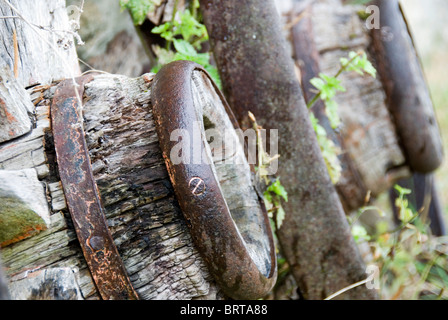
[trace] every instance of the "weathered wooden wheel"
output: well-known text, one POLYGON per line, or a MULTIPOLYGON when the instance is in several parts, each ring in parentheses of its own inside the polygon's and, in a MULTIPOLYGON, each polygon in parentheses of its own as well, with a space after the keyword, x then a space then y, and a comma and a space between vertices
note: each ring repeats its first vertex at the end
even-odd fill
MULTIPOLYGON (((44 155, 39 176, 32 170, 30 180, 41 180, 48 188, 47 224, 40 233, 15 235, 1 251, 9 279, 12 297, 21 299, 56 298, 70 299, 83 298, 105 298, 180 299, 199 297, 216 298, 223 296, 250 299, 260 298, 272 288, 276 278, 276 255, 269 223, 264 206, 253 185, 251 169, 244 156, 244 149, 234 133, 232 140, 233 152, 224 159, 237 158, 237 162, 211 158, 206 164, 179 166, 187 169, 184 176, 176 166, 168 165, 168 172, 163 157, 169 164, 170 137, 172 130, 185 128, 188 123, 179 118, 183 114, 196 114, 200 110, 203 117, 199 117, 200 152, 210 156, 213 152, 206 139, 206 128, 215 127, 215 132, 235 132, 235 122, 229 118, 224 100, 205 72, 197 65, 187 62, 178 62, 168 66, 153 80, 153 75, 147 74, 135 79, 109 74, 92 75, 81 94, 82 109, 77 101, 70 78, 54 86, 38 86, 30 89, 37 111, 37 128, 32 131, 33 142, 44 155), (92 202, 77 196, 89 188, 79 184, 79 176, 84 175, 76 151, 83 134, 84 138, 93 180, 99 191, 99 207, 104 210, 105 221, 93 222, 92 202), (120 272, 107 274, 113 263, 122 263, 125 276, 115 277, 120 272), (81 115, 82 122, 76 123, 77 116, 56 120, 70 110, 81 115), (117 283, 128 276, 131 293, 123 294, 123 286, 117 283), (108 244, 105 232, 99 233, 97 228, 105 226, 114 242, 108 244), (205 187, 196 186, 192 192, 192 179, 197 176, 205 187), (49 295, 51 285, 61 289, 57 297, 49 295), (50 103, 53 123, 51 127, 48 117, 50 103), (80 202, 81 209, 71 206, 73 196, 75 204, 80 202), (114 250, 105 250, 115 246, 119 256, 114 258, 114 250), (153 117, 153 102, 155 107, 157 126, 153 117), (70 133, 74 127, 78 133, 70 133)), ((0 146, 1 165, 11 177, 16 175, 28 164, 23 147, 30 139, 30 134, 0 146), (11 157, 24 160, 10 162, 11 157)), ((12 197, 18 201, 28 190, 24 188, 12 197)))

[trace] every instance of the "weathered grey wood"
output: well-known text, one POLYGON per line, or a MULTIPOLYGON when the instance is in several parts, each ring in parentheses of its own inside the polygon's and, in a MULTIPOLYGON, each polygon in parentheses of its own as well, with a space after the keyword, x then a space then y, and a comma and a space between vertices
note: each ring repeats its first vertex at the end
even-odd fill
POLYGON ((16 277, 10 286, 11 296, 18 300, 82 300, 82 296, 73 270, 69 268, 48 268, 42 270, 32 271, 22 276, 24 277, 16 277))
POLYGON ((58 182, 50 183, 47 185, 50 193, 51 202, 51 206, 52 210, 56 212, 62 210, 67 209, 67 207, 64 194, 61 183, 59 180, 58 182))
POLYGON ((9 67, 4 60, 0 58, 0 72, 1 76, 0 87, 0 143, 13 139, 28 133, 31 129, 32 124, 30 116, 34 108, 29 99, 28 95, 23 87, 18 83, 9 67))
MULTIPOLYGON (((109 224, 133 282, 143 299, 164 299, 217 298, 222 296, 210 277, 206 268, 192 244, 188 230, 174 196, 158 146, 157 137, 153 128, 150 104, 149 78, 130 79, 122 76, 109 75, 92 82, 86 92, 85 114, 87 137, 93 160, 93 170, 107 210, 109 224)), ((36 105, 31 121, 35 126, 30 132, 16 139, 0 144, 0 168, 7 170, 31 169, 36 171, 40 182, 46 185, 46 195, 51 213, 48 228, 35 236, 7 246, 0 251, 11 288, 19 281, 23 283, 30 281, 43 290, 37 290, 38 294, 27 298, 57 298, 48 295, 49 285, 38 285, 39 274, 45 274, 48 279, 54 268, 62 268, 74 276, 83 299, 99 299, 98 295, 79 246, 65 202, 58 177, 49 117, 49 107, 56 83, 51 83, 52 79, 69 77, 78 71, 76 55, 64 51, 71 60, 68 64, 75 66, 74 72, 47 49, 34 45, 38 36, 30 40, 32 30, 20 19, 6 19, 5 23, 10 28, 17 28, 19 51, 19 82, 22 87, 38 83, 42 85, 31 87, 26 98, 36 105), (21 40, 30 44, 34 51, 28 52, 21 40)), ((34 23, 44 25, 69 20, 58 16, 67 13, 59 7, 62 1, 37 1, 26 7, 15 4, 23 15, 34 23), (34 5, 52 11, 44 13, 38 10, 33 11, 34 5), (54 20, 48 19, 54 14, 54 20)), ((10 66, 14 66, 12 37, 2 37, 3 48, 1 52, 10 66)), ((44 37, 54 40, 56 33, 41 31, 44 37)), ((10 9, 3 9, 3 15, 13 15, 10 9)), ((18 295, 15 289, 13 299, 26 297, 18 295)), ((79 298, 79 294, 59 296, 79 298)))
MULTIPOLYGON (((110 228, 135 287, 143 299, 190 298, 207 294, 209 286, 207 271, 195 252, 181 213, 176 204, 162 157, 159 150, 157 136, 154 130, 149 102, 150 91, 142 78, 134 80, 121 76, 99 76, 97 80, 91 82, 86 90, 87 101, 83 109, 88 143, 97 181, 106 210, 110 228)), ((44 179, 50 185, 49 194, 53 208, 62 209, 65 214, 53 210, 49 229, 34 237, 4 248, 2 252, 9 276, 13 279, 21 278, 28 269, 46 269, 48 265, 70 268, 76 274, 83 298, 98 298, 97 294, 80 249, 61 193, 60 184, 51 173, 44 179)), ((37 108, 48 108, 50 100, 45 99, 38 103, 37 108)), ((51 96, 52 89, 48 89, 42 96, 51 96)), ((45 136, 40 136, 41 144, 45 136)))
MULTIPOLYGON (((399 143, 393 121, 386 106, 384 89, 380 81, 369 76, 362 76, 354 72, 345 72, 340 77, 341 83, 348 91, 336 94, 335 99, 339 106, 339 113, 342 124, 337 133, 342 154, 339 158, 344 169, 340 180, 336 186, 347 211, 354 210, 365 204, 365 198, 368 192, 374 197, 387 190, 398 180, 410 176, 410 170, 407 164, 399 143)), ((338 0, 328 0, 311 3, 306 1, 298 2, 291 18, 305 12, 304 20, 308 20, 312 31, 307 40, 313 42, 308 46, 314 46, 317 52, 313 58, 319 66, 314 75, 307 77, 318 76, 319 71, 329 75, 335 75, 340 67, 339 59, 347 56, 349 51, 357 51, 362 50, 367 53, 371 40, 368 32, 363 25, 364 21, 358 17, 357 11, 363 10, 363 6, 344 5, 338 0), (308 11, 299 11, 301 3, 308 3, 308 11)), ((312 86, 302 83, 308 96, 313 97, 312 86)), ((304 57, 297 56, 296 60, 298 65, 304 70, 300 60, 304 57)), ((295 46, 307 46, 307 43, 299 43, 295 46)), ((294 33, 303 21, 291 31, 294 33)))
POLYGON ((145 299, 184 299, 207 294, 210 278, 194 247, 182 214, 177 205, 161 153, 152 117, 149 86, 143 78, 133 79, 116 76, 99 76, 87 86, 85 94, 88 98, 83 108, 85 123, 86 138, 91 154, 91 163, 102 168, 94 174, 100 190, 112 234, 133 283, 140 296, 145 299))
MULTIPOLYGON (((110 230, 134 286, 142 299, 214 299, 222 297, 192 242, 186 223, 176 201, 161 153, 153 121, 150 100, 151 74, 133 79, 118 75, 97 75, 94 80, 87 84, 84 96, 83 115, 87 142, 90 153, 94 175, 100 191, 110 230)), ((34 134, 45 142, 45 151, 49 173, 40 179, 47 185, 47 196, 52 212, 48 229, 33 237, 3 248, 2 253, 8 276, 13 283, 28 277, 34 272, 56 267, 70 269, 77 281, 82 297, 88 299, 99 298, 84 260, 68 214, 60 183, 55 172, 51 133, 48 129, 48 109, 54 89, 47 86, 29 88, 30 95, 35 98, 36 108, 40 110, 37 130, 43 134, 34 134)), ((216 158, 216 169, 231 210, 236 220, 245 218, 240 214, 245 210, 259 210, 254 190, 247 187, 252 184, 247 165, 233 167, 216 158)), ((216 96, 202 95, 212 88, 199 76, 193 80, 199 93, 197 103, 204 103, 204 109, 208 119, 206 123, 214 123, 221 134, 231 122, 222 120, 226 116, 222 106, 212 103, 216 96)), ((33 132, 26 139, 8 147, 20 158, 21 145, 32 141, 33 132)), ((258 224, 245 226, 243 221, 240 231, 244 234, 259 228, 258 224)), ((263 250, 254 243, 248 247, 253 252, 263 250)), ((237 152, 225 155, 242 158, 243 152, 237 152)), ((18 298, 16 290, 12 290, 13 298, 18 298)), ((6 156, 4 162, 11 164, 6 156)), ((0 149, 0 155, 7 151, 0 149)))
POLYGON ((30 168, 34 168, 37 170, 39 178, 43 178, 47 176, 49 172, 49 168, 46 162, 46 157, 44 149, 44 139, 45 131, 50 130, 50 123, 48 118, 45 118, 45 113, 48 117, 49 110, 48 106, 44 107, 36 107, 36 114, 37 116, 35 122, 36 127, 29 133, 17 139, 0 144, 0 169, 13 170, 18 170, 30 168))
POLYGON ((9 290, 8 286, 8 282, 6 278, 3 266, 1 259, 0 260, 0 300, 10 300, 9 290))
POLYGON ((79 70, 73 38, 71 34, 63 31, 71 31, 65 5, 65 1, 61 0, 35 1, 29 1, 11 0, 10 2, 19 12, 13 11, 4 1, 0 2, 0 16, 15 16, 22 15, 28 22, 33 24, 34 28, 20 18, 0 19, 0 57, 13 69, 14 63, 18 63, 18 82, 24 87, 40 83, 45 84, 51 83, 52 79, 60 79, 78 74, 79 70), (17 35, 18 49, 18 57, 14 56, 13 34, 15 30, 17 35))

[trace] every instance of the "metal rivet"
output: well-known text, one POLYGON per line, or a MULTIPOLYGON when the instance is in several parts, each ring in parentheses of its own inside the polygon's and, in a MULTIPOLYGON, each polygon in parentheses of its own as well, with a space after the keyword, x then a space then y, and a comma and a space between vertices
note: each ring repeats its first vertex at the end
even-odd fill
POLYGON ((98 251, 104 249, 104 240, 102 237, 98 236, 93 236, 89 241, 90 247, 96 251, 98 251))

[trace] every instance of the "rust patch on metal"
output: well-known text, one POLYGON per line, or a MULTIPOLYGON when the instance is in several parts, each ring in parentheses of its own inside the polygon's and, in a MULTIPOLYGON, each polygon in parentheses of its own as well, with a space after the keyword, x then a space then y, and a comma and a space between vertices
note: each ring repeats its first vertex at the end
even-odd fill
MULTIPOLYGON (((155 122, 160 144, 168 171, 178 202, 187 221, 195 245, 218 284, 227 295, 235 299, 257 299, 266 295, 272 288, 275 283, 277 274, 275 249, 265 208, 260 198, 263 217, 263 222, 269 232, 267 236, 270 249, 270 257, 266 257, 269 261, 271 267, 269 275, 264 275, 250 256, 243 240, 231 215, 218 181, 214 174, 212 165, 206 163, 194 164, 173 164, 169 156, 172 148, 176 142, 170 141, 170 133, 177 129, 187 130, 192 137, 193 123, 199 119, 195 108, 192 93, 192 73, 197 70, 202 72, 211 79, 207 72, 198 64, 187 61, 175 61, 163 67, 156 76, 153 82, 151 97, 155 122)), ((211 81, 229 116, 234 128, 238 128, 238 124, 221 92, 211 81)), ((204 151, 205 146, 201 145, 200 149, 190 146, 190 154, 204 151)))
MULTIPOLYGON (((82 124, 82 119, 73 82, 70 78, 59 83, 56 90, 51 106, 51 117, 55 148, 60 177, 67 203, 73 222, 78 239, 91 274, 102 299, 109 300, 138 299, 138 296, 131 283, 107 225, 98 189, 94 179, 82 124)), ((78 88, 78 97, 82 97, 85 83, 93 79, 93 74, 77 78, 78 88)))

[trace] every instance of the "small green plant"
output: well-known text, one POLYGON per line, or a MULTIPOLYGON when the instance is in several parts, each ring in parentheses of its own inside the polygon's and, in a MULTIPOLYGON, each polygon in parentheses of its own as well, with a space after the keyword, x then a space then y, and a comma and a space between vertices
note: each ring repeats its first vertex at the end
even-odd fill
MULTIPOLYGON (((180 60, 187 60, 195 62, 203 66, 210 75, 219 88, 221 88, 221 82, 218 71, 214 66, 210 64, 210 52, 200 52, 202 44, 208 40, 208 36, 207 31, 204 25, 198 21, 198 12, 199 4, 198 0, 191 1, 189 8, 182 12, 177 10, 177 0, 176 0, 174 6, 171 20, 153 28, 151 32, 158 35, 166 41, 165 49, 155 45, 153 49, 157 57, 157 64, 150 70, 155 73, 159 71, 162 66, 170 62, 180 60)), ((120 0, 121 7, 129 10, 136 25, 142 24, 148 12, 154 9, 158 5, 160 5, 161 0, 120 0)))
POLYGON ((340 149, 335 145, 333 141, 328 138, 326 131, 319 123, 317 118, 315 118, 314 114, 310 112, 310 119, 314 130, 316 134, 317 140, 319 145, 329 174, 332 182, 335 184, 339 181, 342 172, 342 168, 339 161, 338 156, 340 153, 340 149))
POLYGON ((183 40, 191 44, 195 49, 199 49, 202 42, 208 40, 208 36, 207 31, 204 25, 198 22, 188 9, 187 11, 179 13, 179 19, 173 19, 161 25, 154 27, 151 32, 156 34, 160 34, 167 42, 167 48, 172 41, 176 39, 176 35, 177 36, 181 35, 183 40))
POLYGON ((281 199, 287 202, 288 201, 288 197, 287 193, 285 189, 280 182, 280 178, 277 178, 274 182, 270 184, 264 193, 264 198, 269 204, 270 208, 268 212, 268 216, 272 219, 274 226, 275 230, 278 231, 282 224, 285 217, 285 212, 281 204, 281 199))
MULTIPOLYGON (((352 222, 352 233, 357 241, 367 241, 372 253, 372 263, 380 269, 380 287, 379 294, 381 299, 447 299, 446 292, 448 285, 447 245, 443 239, 432 236, 428 224, 422 218, 420 214, 424 208, 417 211, 411 208, 407 197, 412 191, 395 184, 394 188, 397 193, 395 204, 398 212, 397 216, 400 222, 398 227, 391 229, 385 228, 383 222, 378 223, 377 232, 369 236, 363 227, 352 222)), ((375 207, 369 206, 360 209, 355 219, 359 218, 361 214, 373 209, 380 210, 375 207)))
POLYGON ((409 202, 406 198, 407 195, 411 194, 411 190, 402 187, 398 185, 395 185, 394 188, 399 194, 398 198, 396 199, 395 204, 399 210, 398 219, 404 223, 412 221, 413 218, 417 216, 417 212, 415 215, 413 212, 411 208, 409 208, 409 202))
POLYGON ((279 158, 279 155, 270 156, 264 149, 261 134, 262 127, 258 125, 254 115, 249 111, 249 117, 253 124, 253 128, 257 135, 257 148, 258 154, 257 165, 258 163, 257 171, 257 175, 263 184, 267 186, 265 191, 263 193, 265 203, 268 210, 268 215, 273 225, 276 232, 280 228, 285 217, 285 212, 281 205, 282 199, 287 202, 288 200, 288 195, 286 190, 281 183, 279 177, 272 181, 267 175, 267 166, 274 160, 279 158))
MULTIPOLYGON (((340 126, 340 118, 338 112, 338 106, 334 98, 337 93, 346 91, 338 78, 344 71, 353 71, 362 75, 367 74, 376 78, 376 70, 368 59, 366 53, 362 51, 357 53, 352 51, 347 58, 340 58, 340 67, 338 71, 334 76, 330 76, 320 73, 318 77, 311 79, 310 83, 318 90, 316 94, 306 105, 310 111, 320 98, 325 104, 325 110, 331 126, 334 130, 340 126)), ((312 112, 310 112, 310 119, 317 136, 318 142, 331 179, 334 184, 338 182, 342 171, 338 156, 340 152, 339 148, 328 138, 325 129, 319 123, 312 112)))
POLYGON ((139 25, 143 23, 146 17, 147 13, 153 10, 157 6, 161 5, 162 0, 119 0, 120 8, 129 10, 132 18, 135 25, 139 25))

